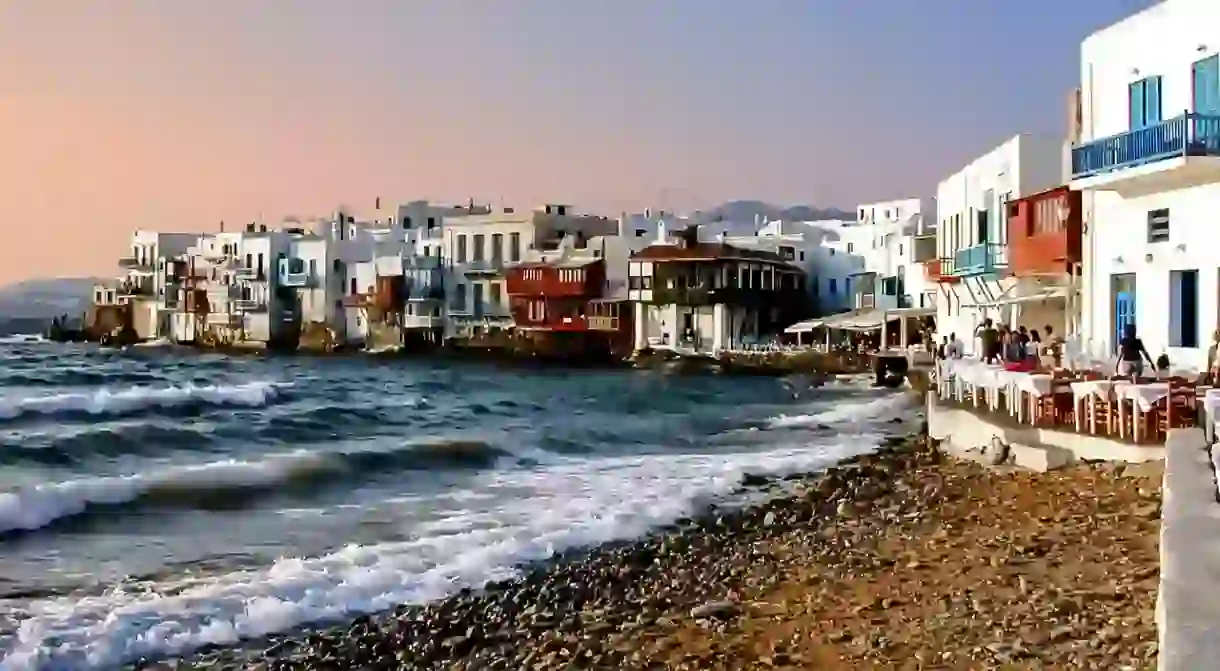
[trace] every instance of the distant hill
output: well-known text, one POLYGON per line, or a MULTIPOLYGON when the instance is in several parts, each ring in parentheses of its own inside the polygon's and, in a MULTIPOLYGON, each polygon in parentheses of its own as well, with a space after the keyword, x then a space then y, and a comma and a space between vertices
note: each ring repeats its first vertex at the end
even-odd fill
POLYGON ((101 280, 94 278, 58 278, 29 280, 0 288, 0 321, 9 320, 47 319, 65 314, 76 318, 85 311, 90 299, 90 293, 92 286, 101 280))
POLYGON ((857 214, 853 211, 846 211, 835 208, 822 209, 806 205, 778 206, 755 200, 740 200, 728 202, 711 209, 695 213, 692 218, 699 223, 708 223, 716 221, 750 221, 757 215, 772 220, 779 219, 791 221, 806 221, 839 219, 844 220, 855 220, 857 214))

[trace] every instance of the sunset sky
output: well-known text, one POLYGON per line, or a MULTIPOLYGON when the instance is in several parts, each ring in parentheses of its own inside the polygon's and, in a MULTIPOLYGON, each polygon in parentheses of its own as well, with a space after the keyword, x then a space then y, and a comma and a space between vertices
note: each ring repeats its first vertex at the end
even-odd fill
POLYGON ((1064 132, 1066 93, 1078 78, 1078 43, 1084 35, 1147 4, 1138 0, 988 2, 962 0, 0 0, 0 209, 9 241, 0 246, 0 284, 31 277, 111 275, 131 229, 214 230, 218 223, 322 214, 341 203, 368 211, 375 199, 494 200, 525 207, 551 198, 609 214, 647 206, 686 209, 741 198, 852 208, 859 201, 926 195, 940 177, 1015 132, 1064 132))

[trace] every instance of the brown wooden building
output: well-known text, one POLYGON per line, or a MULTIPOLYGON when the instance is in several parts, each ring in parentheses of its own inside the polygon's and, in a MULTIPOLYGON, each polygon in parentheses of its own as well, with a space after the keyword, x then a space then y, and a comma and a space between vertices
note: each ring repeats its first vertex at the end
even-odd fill
POLYGON ((530 341, 540 354, 571 358, 600 358, 629 355, 631 347, 631 311, 624 301, 606 297, 606 261, 591 255, 547 261, 522 263, 509 268, 506 274, 506 290, 516 331, 521 339, 530 341))

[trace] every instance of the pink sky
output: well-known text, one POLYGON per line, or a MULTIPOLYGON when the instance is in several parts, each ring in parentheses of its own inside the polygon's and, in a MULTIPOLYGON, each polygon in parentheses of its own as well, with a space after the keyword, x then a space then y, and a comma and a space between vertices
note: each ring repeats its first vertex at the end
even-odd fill
POLYGON ((1081 14, 1038 51, 1044 61, 1001 56, 1026 49, 1021 26, 1043 26, 1055 0, 1034 0, 1018 9, 952 0, 931 4, 876 0, 886 11, 856 0, 744 3, 734 0, 589 0, 359 0, 0 0, 0 208, 11 243, 0 247, 0 284, 29 277, 111 275, 133 228, 179 231, 214 230, 221 219, 235 223, 324 214, 340 203, 368 211, 374 200, 499 201, 522 207, 556 199, 608 214, 647 206, 684 209, 740 198, 852 208, 857 202, 924 195, 947 173, 1013 133, 1062 126, 1062 97, 1076 76, 1072 59, 1084 27, 1099 19, 1081 14), (976 35, 988 48, 949 48, 963 35, 976 35), (860 50, 860 35, 869 35, 870 49, 860 50), (960 29, 959 19, 987 29, 960 29))

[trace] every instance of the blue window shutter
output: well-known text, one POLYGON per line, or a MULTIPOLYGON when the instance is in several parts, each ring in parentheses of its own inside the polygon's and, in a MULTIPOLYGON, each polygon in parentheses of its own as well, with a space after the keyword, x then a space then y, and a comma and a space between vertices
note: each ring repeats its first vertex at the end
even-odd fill
POLYGON ((1129 85, 1129 130, 1137 130, 1144 127, 1144 80, 1134 82, 1129 85))
POLYGON ((1162 121, 1161 96, 1161 76, 1153 76, 1145 79, 1145 88, 1144 92, 1145 100, 1145 116, 1144 120, 1145 126, 1152 126, 1158 124, 1162 121))
POLYGON ((1220 56, 1213 56, 1193 64, 1193 111, 1202 114, 1216 115, 1220 113, 1220 56))

